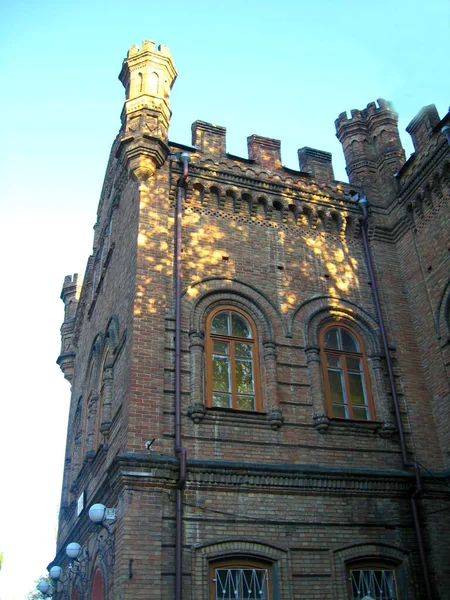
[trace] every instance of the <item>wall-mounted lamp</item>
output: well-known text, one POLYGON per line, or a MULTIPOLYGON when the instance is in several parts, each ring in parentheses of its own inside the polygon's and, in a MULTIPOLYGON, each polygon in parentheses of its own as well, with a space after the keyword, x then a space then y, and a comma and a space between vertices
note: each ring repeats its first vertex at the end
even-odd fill
POLYGON ((89 510, 89 517, 92 522, 100 528, 97 536, 99 551, 100 549, 100 558, 111 573, 114 569, 115 553, 114 534, 109 526, 104 522, 107 520, 115 521, 115 513, 114 509, 107 508, 102 504, 98 503, 91 506, 89 510))
POLYGON ((48 582, 44 581, 40 581, 37 587, 37 588, 44 598, 53 596, 52 595, 52 589, 48 582))
MULTIPOLYGON (((66 555, 71 560, 66 570, 56 564, 49 570, 49 574, 54 584, 54 589, 57 593, 61 592, 65 598, 69 598, 68 584, 72 583, 76 588, 82 598, 85 594, 87 589, 87 562, 89 558, 89 554, 87 549, 83 552, 81 545, 76 542, 70 542, 66 548, 66 555)), ((89 510, 89 519, 98 527, 97 539, 100 558, 111 573, 114 569, 115 555, 114 533, 111 528, 105 521, 115 521, 115 509, 109 508, 102 504, 98 503, 91 506, 89 510)), ((38 586, 39 591, 42 593, 43 597, 51 597, 51 587, 47 582, 43 581, 38 586)))
POLYGON ((50 569, 49 574, 54 583, 56 592, 61 591, 65 597, 68 597, 67 583, 72 582, 81 595, 84 596, 87 586, 87 579, 86 575, 88 554, 87 549, 82 557, 82 547, 76 542, 70 542, 66 548, 66 555, 71 560, 65 573, 59 565, 55 565, 50 569))

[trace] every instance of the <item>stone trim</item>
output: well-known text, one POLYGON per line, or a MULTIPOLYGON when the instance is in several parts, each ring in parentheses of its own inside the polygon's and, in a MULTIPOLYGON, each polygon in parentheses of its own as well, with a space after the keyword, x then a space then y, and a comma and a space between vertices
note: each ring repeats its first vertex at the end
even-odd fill
POLYGON ((279 488, 289 488, 291 493, 311 491, 318 491, 322 493, 342 495, 344 493, 361 495, 406 495, 411 488, 412 480, 408 475, 389 475, 378 472, 365 475, 347 472, 316 473, 301 469, 296 471, 280 472, 265 465, 261 469, 245 465, 237 466, 228 468, 223 466, 200 467, 188 462, 188 472, 187 479, 188 485, 200 485, 207 487, 279 488))

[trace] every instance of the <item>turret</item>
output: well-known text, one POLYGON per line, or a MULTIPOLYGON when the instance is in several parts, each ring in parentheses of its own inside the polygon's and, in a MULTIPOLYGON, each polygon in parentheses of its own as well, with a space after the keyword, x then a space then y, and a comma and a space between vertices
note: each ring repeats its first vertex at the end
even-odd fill
POLYGON ((147 169, 150 175, 163 164, 169 152, 167 144, 169 123, 171 114, 169 107, 169 94, 177 74, 169 49, 161 44, 156 50, 154 41, 143 41, 141 49, 136 46, 131 47, 123 64, 119 77, 126 90, 126 98, 121 117, 122 121, 122 138, 118 154, 123 157, 126 165, 132 171, 139 167, 147 169))
POLYGON ((73 374, 73 370, 75 354, 75 349, 73 343, 73 337, 75 325, 75 318, 82 286, 82 278, 77 274, 65 277, 61 294, 61 298, 64 304, 64 319, 61 328, 61 350, 57 362, 61 369, 66 379, 71 382, 73 374))
POLYGON ((416 153, 417 153, 424 149, 429 142, 431 137, 434 132, 434 128, 439 124, 440 120, 438 112, 435 105, 433 104, 423 108, 409 124, 406 129, 406 130, 411 136, 416 153))
POLYGON ((378 99, 378 105, 373 102, 368 104, 366 110, 352 110, 350 120, 345 113, 341 113, 335 123, 337 136, 342 144, 346 161, 346 168, 350 183, 360 188, 375 203, 386 205, 395 196, 396 184, 394 176, 400 169, 405 159, 405 154, 401 144, 398 129, 398 116, 386 100, 378 99))

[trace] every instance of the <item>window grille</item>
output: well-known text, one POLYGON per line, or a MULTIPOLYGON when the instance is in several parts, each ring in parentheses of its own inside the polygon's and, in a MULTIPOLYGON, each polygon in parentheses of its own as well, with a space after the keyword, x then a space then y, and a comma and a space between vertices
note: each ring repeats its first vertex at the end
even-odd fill
POLYGON ((397 589, 397 584, 395 575, 395 571, 391 570, 377 569, 366 569, 362 570, 350 570, 351 594, 351 600, 399 600, 397 589))
POLYGON ((253 599, 270 600, 269 589, 269 578, 267 569, 252 569, 248 568, 244 569, 234 568, 228 569, 215 569, 215 600, 248 600, 253 599))

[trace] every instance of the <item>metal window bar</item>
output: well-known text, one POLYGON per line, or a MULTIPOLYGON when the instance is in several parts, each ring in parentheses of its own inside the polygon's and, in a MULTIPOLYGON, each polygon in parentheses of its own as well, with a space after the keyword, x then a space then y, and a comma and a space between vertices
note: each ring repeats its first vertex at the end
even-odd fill
POLYGON ((398 600, 397 587, 395 571, 391 570, 384 570, 380 569, 372 570, 350 570, 350 577, 352 592, 351 600, 398 600))
POLYGON ((250 600, 255 599, 266 600, 270 600, 269 589, 269 578, 267 569, 215 569, 215 600, 250 600))

